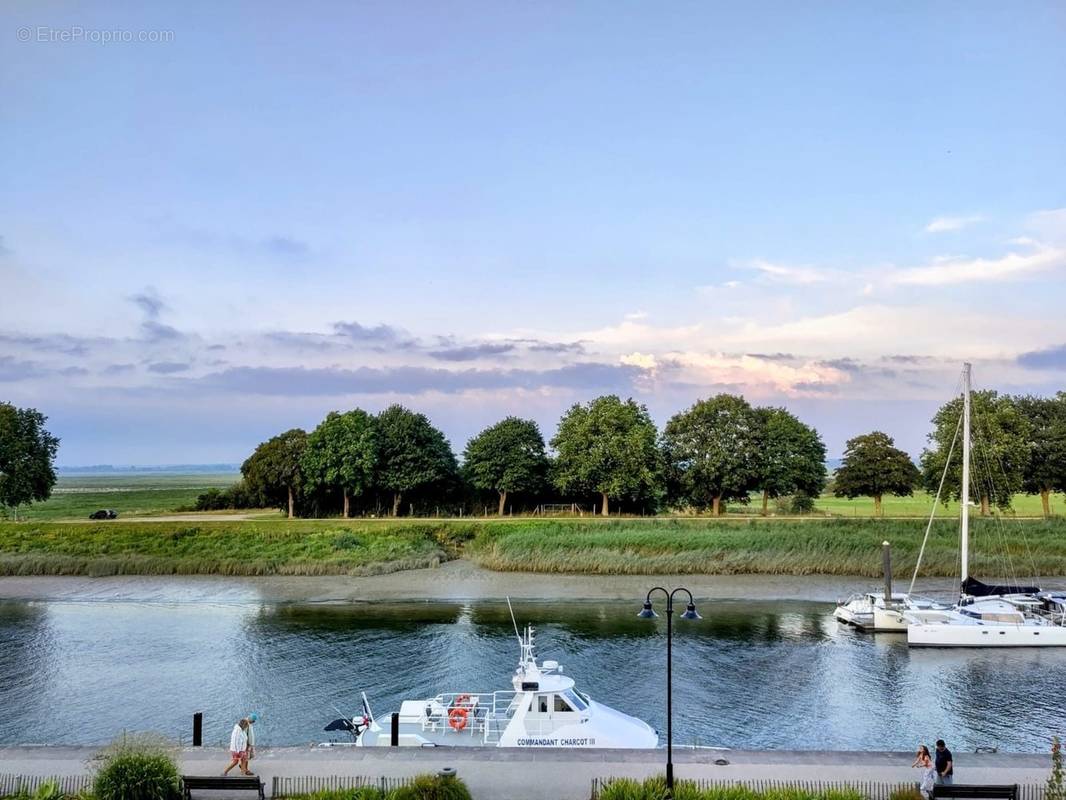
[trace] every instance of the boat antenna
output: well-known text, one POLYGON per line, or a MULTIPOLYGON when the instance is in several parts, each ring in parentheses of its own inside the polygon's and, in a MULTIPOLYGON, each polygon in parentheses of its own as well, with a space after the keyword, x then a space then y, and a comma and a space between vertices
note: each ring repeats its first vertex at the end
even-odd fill
POLYGON ((506 597, 507 603, 517 639, 521 648, 523 646, 523 642, 517 624, 509 596, 506 597))

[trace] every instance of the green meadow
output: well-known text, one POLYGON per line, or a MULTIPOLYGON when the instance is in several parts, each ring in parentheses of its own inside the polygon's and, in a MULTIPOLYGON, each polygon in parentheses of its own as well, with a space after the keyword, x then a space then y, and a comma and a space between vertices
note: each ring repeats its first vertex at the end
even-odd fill
POLYGON ((198 495, 210 488, 224 488, 233 484, 241 476, 231 474, 157 474, 60 476, 49 500, 20 508, 19 517, 28 520, 86 520, 91 513, 100 509, 115 509, 121 517, 164 514, 192 508, 198 495))

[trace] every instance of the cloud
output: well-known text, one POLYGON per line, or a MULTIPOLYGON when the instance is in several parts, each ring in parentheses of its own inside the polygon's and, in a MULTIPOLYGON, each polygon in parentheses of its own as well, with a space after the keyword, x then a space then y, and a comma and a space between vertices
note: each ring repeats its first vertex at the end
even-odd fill
POLYGON ((306 258, 310 253, 310 248, 307 243, 285 236, 272 236, 262 241, 262 246, 265 251, 274 255, 285 258, 298 259, 306 258))
POLYGON ((1066 343, 1042 349, 1023 353, 1018 356, 1017 361, 1021 366, 1034 369, 1059 370, 1066 370, 1066 343))
POLYGON ((14 382, 42 376, 48 374, 48 371, 35 361, 20 360, 10 356, 0 356, 0 382, 14 382))
POLYGON ((984 220, 983 215, 968 215, 970 216, 940 217, 936 218, 925 226, 926 233, 938 233, 958 231, 984 220))
POLYGON ((185 338, 185 334, 173 327, 153 320, 146 320, 140 326, 143 337, 146 341, 155 343, 160 342, 181 340, 185 338))
POLYGON ((313 249, 309 243, 288 235, 276 233, 269 234, 260 238, 221 232, 214 230, 181 226, 170 226, 161 232, 161 239, 166 242, 190 247, 203 251, 220 251, 234 253, 243 257, 256 258, 267 256, 277 260, 296 261, 307 259, 312 255, 313 249))
POLYGON ((585 352, 585 348, 582 342, 577 341, 569 342, 553 342, 525 339, 527 340, 515 340, 524 343, 529 351, 534 352, 561 353, 568 353, 581 354, 585 352))
POLYGON ((1028 252, 1010 252, 998 258, 976 258, 942 257, 925 266, 902 269, 888 275, 888 282, 897 285, 932 286, 943 286, 963 283, 1003 281, 1022 278, 1038 273, 1066 266, 1066 249, 1037 245, 1028 252))
MULTIPOLYGON (((761 278, 766 282, 793 285, 808 285, 823 282, 829 279, 833 275, 829 271, 807 266, 799 266, 779 264, 760 259, 757 259, 740 265, 745 268, 753 270, 759 273, 761 278)), ((735 288, 735 280, 723 285, 727 288, 735 288)))
POLYGON ((144 291, 130 296, 128 300, 140 308, 145 314, 148 319, 158 319, 161 313, 167 306, 153 287, 147 287, 144 291))
POLYGON ((451 370, 416 366, 343 368, 335 367, 312 368, 300 367, 237 367, 188 380, 189 386, 220 391, 277 396, 328 396, 394 394, 414 395, 435 392, 451 394, 474 390, 484 390, 560 388, 602 391, 628 391, 641 373, 641 369, 621 364, 583 363, 547 370, 513 369, 483 369, 451 370))
POLYGON ((15 347, 19 347, 44 352, 55 352, 75 356, 84 356, 89 352, 90 344, 106 344, 108 340, 104 339, 89 339, 61 334, 52 334, 39 336, 20 334, 0 334, 0 343, 15 347))
POLYGON ((190 367, 189 363, 177 362, 154 362, 147 366, 148 371, 161 375, 173 374, 187 371, 190 367))
POLYGON ((453 362, 469 361, 483 358, 509 354, 516 350, 516 344, 508 342, 495 343, 491 342, 483 343, 450 348, 428 352, 429 356, 434 359, 453 362))
POLYGON ((341 336, 353 342, 368 343, 402 343, 406 346, 414 343, 412 339, 400 329, 384 324, 380 324, 373 326, 365 326, 357 322, 337 322, 332 325, 336 335, 341 336))

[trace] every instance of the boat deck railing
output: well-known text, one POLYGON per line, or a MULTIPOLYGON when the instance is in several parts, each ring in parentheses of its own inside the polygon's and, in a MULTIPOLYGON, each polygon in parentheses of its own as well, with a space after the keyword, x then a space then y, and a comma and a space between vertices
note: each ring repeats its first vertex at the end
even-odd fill
POLYGON ((435 700, 443 710, 428 714, 422 718, 422 730, 438 733, 472 736, 480 733, 485 742, 497 742, 517 707, 518 693, 512 690, 489 693, 447 693, 436 696, 435 700), (462 723, 453 724, 452 711, 458 708, 467 710, 462 723))

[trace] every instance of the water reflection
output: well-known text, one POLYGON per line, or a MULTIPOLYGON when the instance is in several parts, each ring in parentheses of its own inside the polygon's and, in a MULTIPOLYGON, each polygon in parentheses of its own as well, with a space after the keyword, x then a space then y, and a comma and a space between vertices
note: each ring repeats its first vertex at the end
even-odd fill
MULTIPOLYGON (((401 699, 450 690, 505 690, 518 655, 510 613, 505 603, 441 603, 284 605, 247 602, 183 602, 2 603, 0 616, 0 742, 102 742, 126 729, 150 728, 187 738, 192 712, 204 711, 207 742, 222 742, 235 719, 253 709, 261 712, 260 734, 266 743, 294 744, 320 740, 322 725, 340 712, 352 713, 364 688, 379 714, 394 709, 401 699)), ((1066 664, 1066 652, 1032 651, 977 652, 909 650, 901 635, 867 637, 837 625, 821 603, 717 601, 701 603, 702 622, 675 621, 675 741, 737 747, 906 749, 941 736, 963 751, 982 744, 1017 750, 1043 750, 1048 733, 1066 724, 1057 678, 1066 664)), ((514 608, 520 624, 535 623, 539 655, 559 660, 587 693, 662 728, 664 724, 665 618, 650 622, 636 618, 639 602, 522 603, 514 608)))

